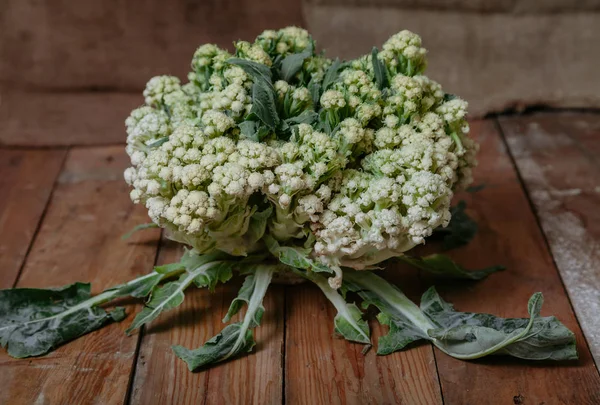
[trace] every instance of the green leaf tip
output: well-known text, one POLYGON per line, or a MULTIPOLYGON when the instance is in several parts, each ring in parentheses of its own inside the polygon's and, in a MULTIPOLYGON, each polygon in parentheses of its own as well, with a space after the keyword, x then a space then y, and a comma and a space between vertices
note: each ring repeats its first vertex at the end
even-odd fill
POLYGON ((378 55, 378 48, 374 47, 371 54, 372 58, 372 64, 375 77, 375 80, 377 84, 379 89, 382 90, 388 86, 387 72, 384 64, 379 60, 378 55))
POLYGON ((121 240, 126 240, 130 238, 133 234, 139 231, 147 229, 158 228, 158 225, 154 223, 144 223, 146 224, 141 224, 137 225, 129 231, 128 232, 121 236, 121 240))
POLYGON ((264 309, 262 303, 276 266, 266 265, 257 265, 253 274, 247 276, 237 298, 232 303, 224 320, 227 321, 240 310, 244 303, 247 304, 247 310, 242 321, 228 325, 218 334, 210 339, 197 349, 191 350, 181 346, 174 346, 173 351, 180 358, 185 361, 189 369, 193 371, 214 363, 220 362, 252 350, 255 345, 252 328, 257 327, 260 323, 264 309))

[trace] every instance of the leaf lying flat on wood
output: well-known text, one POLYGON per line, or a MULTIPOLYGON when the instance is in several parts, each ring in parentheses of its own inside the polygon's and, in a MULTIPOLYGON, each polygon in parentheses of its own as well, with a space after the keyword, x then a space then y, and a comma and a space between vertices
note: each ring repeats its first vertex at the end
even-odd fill
POLYGON ((345 275, 345 287, 350 291, 356 292, 364 301, 364 306, 373 305, 380 311, 378 319, 381 323, 390 327, 390 332, 379 340, 378 354, 387 354, 404 348, 407 344, 420 339, 428 340, 445 353, 459 359, 468 360, 499 354, 532 360, 569 360, 578 359, 574 334, 554 317, 539 317, 544 297, 539 293, 533 294, 528 303, 529 318, 502 318, 489 314, 462 312, 457 311, 448 303, 441 299, 433 287, 424 293, 419 307, 407 298, 400 289, 371 272, 347 271, 345 275))
POLYGON ((117 308, 109 312, 91 304, 90 284, 84 283, 75 283, 64 287, 55 289, 44 289, 20 288, 0 291, 0 345, 6 348, 10 356, 20 358, 41 355, 62 344, 97 329, 110 322, 122 320, 125 316, 124 308, 117 308))

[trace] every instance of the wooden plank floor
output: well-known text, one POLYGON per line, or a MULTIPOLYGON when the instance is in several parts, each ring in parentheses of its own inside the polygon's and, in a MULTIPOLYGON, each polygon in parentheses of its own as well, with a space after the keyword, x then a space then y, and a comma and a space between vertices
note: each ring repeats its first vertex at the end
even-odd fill
MULTIPOLYGON (((401 267, 387 270, 413 300, 432 283, 460 310, 486 311, 505 316, 525 316, 528 296, 539 289, 546 297, 543 314, 554 314, 577 334, 580 361, 565 363, 536 363, 500 358, 471 362, 457 361, 424 344, 382 358, 372 350, 363 356, 362 347, 332 336, 334 311, 314 286, 273 286, 266 295, 264 324, 257 331, 258 344, 254 354, 193 374, 171 353, 171 344, 196 347, 222 328, 222 318, 239 285, 239 280, 214 291, 189 291, 183 305, 130 337, 123 334, 132 317, 65 345, 46 357, 16 361, 0 351, 0 404, 350 404, 600 404, 600 376, 591 355, 599 356, 600 220, 597 209, 600 195, 600 116, 591 114, 549 114, 513 117, 474 122, 471 129, 482 145, 475 181, 487 186, 475 195, 457 196, 468 200, 470 214, 476 218, 481 232, 470 245, 452 252, 452 256, 469 268, 501 263, 509 269, 478 283, 446 283, 401 267)), ((155 264, 176 261, 182 248, 162 240, 157 230, 144 231, 125 243, 119 237, 136 223, 146 222, 144 209, 131 205, 122 173, 128 162, 122 146, 100 146, 36 149, 0 147, 0 288, 16 286, 55 286, 77 281, 92 281, 95 292, 148 271, 155 264)), ((138 310, 138 303, 125 301, 128 313, 138 310)), ((384 330, 372 324, 374 339, 384 330)), ((76 141, 78 145, 95 143, 89 139, 76 141)))

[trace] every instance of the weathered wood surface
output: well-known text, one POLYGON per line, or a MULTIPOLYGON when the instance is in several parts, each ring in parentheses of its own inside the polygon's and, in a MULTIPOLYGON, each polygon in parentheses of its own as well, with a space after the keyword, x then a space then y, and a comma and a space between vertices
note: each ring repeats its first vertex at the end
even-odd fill
MULTIPOLYGON (((288 287, 272 286, 266 297, 264 324, 256 330, 258 344, 254 353, 194 374, 171 353, 173 343, 195 348, 223 328, 221 320, 241 281, 218 287, 215 293, 192 289, 181 307, 166 314, 130 338, 123 334, 132 317, 67 344, 45 357, 25 360, 10 359, 4 352, 0 353, 0 404, 84 404, 91 403, 114 404, 276 403, 389 404, 514 404, 600 404, 600 379, 544 239, 494 121, 473 122, 472 131, 482 144, 475 181, 487 186, 475 195, 463 195, 481 230, 472 244, 451 253, 460 262, 470 269, 500 263, 509 269, 478 283, 448 283, 403 268, 389 269, 387 273, 415 301, 430 283, 436 285, 442 296, 462 310, 484 311, 505 316, 526 316, 527 299, 534 291, 542 291, 546 299, 543 315, 554 314, 577 334, 581 360, 569 363, 535 363, 499 358, 471 362, 457 361, 425 344, 385 357, 377 357, 373 348, 363 357, 362 346, 333 337, 334 309, 314 285, 288 287)), ((181 248, 169 242, 159 242, 159 231, 151 230, 137 234, 127 243, 122 242, 119 235, 147 219, 143 207, 133 207, 121 173, 128 163, 122 146, 74 148, 69 152, 37 234, 10 240, 12 248, 23 256, 33 242, 17 285, 37 287, 66 284, 77 280, 93 282, 95 292, 150 270, 157 254, 160 264, 178 260, 181 248)), ((1 153, 27 154, 15 169, 6 159, 0 161, 0 179, 12 190, 21 183, 5 179, 43 172, 36 180, 41 193, 19 202, 16 190, 0 196, 0 213, 26 210, 39 212, 25 226, 39 220, 49 195, 48 182, 54 182, 65 150, 12 150, 1 153), (54 174, 44 162, 55 160, 54 174)), ((597 238, 599 221, 591 209, 598 200, 589 187, 573 179, 573 188, 581 188, 584 199, 576 204, 570 195, 567 208, 586 218, 588 238, 597 238)), ((560 173, 580 179, 596 169, 567 145, 554 159, 562 158, 560 173)), ((578 152, 590 155, 596 148, 594 124, 571 120, 584 129, 573 135, 566 126, 565 130, 582 145, 578 152)), ((538 166, 548 170, 549 155, 539 154, 535 157, 538 166)), ((568 289, 576 288, 583 279, 563 277, 568 289)), ((552 150, 548 134, 543 145, 534 145, 534 150, 552 150)), ((386 331, 372 321, 373 340, 386 331)), ((526 185, 531 189, 519 157, 515 156, 526 185)), ((563 183, 549 183, 554 191, 567 189, 563 183)), ((17 255, 11 259, 17 273, 22 261, 17 255)), ((127 301, 129 314, 140 308, 127 301)), ((561 239, 576 237, 562 230, 561 239)), ((548 177, 554 181, 568 181, 557 175, 548 177)), ((558 266, 562 267, 557 251, 553 248, 558 266)), ((537 208, 544 228, 544 213, 537 208)), ((546 228, 551 247, 553 239, 546 228)))
POLYGON ((559 114, 542 114, 520 117, 504 117, 500 119, 500 124, 526 188, 534 205, 556 262, 597 364, 600 364, 600 160, 600 115, 587 113, 563 113, 559 114))
MULTIPOLYGON (((128 188, 122 179, 122 172, 129 162, 121 146, 115 147, 71 150, 53 193, 51 201, 17 284, 20 287, 46 287, 63 285, 78 281, 91 281, 95 292, 133 278, 152 267, 157 247, 157 230, 133 236, 130 245, 121 241, 120 236, 135 225, 146 220, 145 209, 131 205, 128 188)), ((0 353, 0 404, 20 405, 43 404, 123 404, 136 354, 137 338, 125 336, 128 321, 118 324, 108 326, 64 346, 44 357, 22 360, 11 359, 2 349, 0 353)), ((129 305, 127 309, 129 313, 139 309, 129 305)))
MULTIPOLYGON (((205 371, 194 373, 189 372, 185 363, 176 357, 170 347, 177 344, 190 348, 196 348, 215 335, 226 325, 221 322, 242 283, 233 280, 224 285, 218 285, 214 293, 193 288, 187 290, 185 302, 177 309, 163 315, 143 330, 140 351, 132 391, 132 404, 196 404, 200 403, 217 404, 276 404, 282 402, 283 366, 284 306, 283 287, 271 285, 264 301, 265 313, 261 327, 255 329, 256 348, 255 353, 215 366, 205 371)), ((178 261, 184 249, 172 242, 162 242, 158 263, 163 264, 178 261)), ((237 322, 240 315, 233 318, 232 322, 237 322)))
POLYGON ((527 317, 527 300, 535 292, 542 291, 545 299, 542 315, 554 315, 576 334, 580 360, 572 363, 539 363, 497 358, 471 362, 456 360, 436 350, 436 358, 445 404, 511 404, 514 398, 525 404, 594 404, 600 402, 600 379, 556 269, 535 219, 499 132, 493 121, 481 121, 472 123, 472 131, 481 144, 475 184, 483 183, 487 186, 475 195, 463 195, 479 227, 479 233, 468 246, 450 253, 458 262, 472 269, 503 263, 508 269, 477 283, 456 283, 438 284, 438 292, 460 310, 492 313, 509 317, 527 317))
POLYGON ((46 151, 40 150, 14 150, 0 149, 0 278, 0 288, 9 288, 13 286, 42 216, 67 151, 65 150, 46 151))

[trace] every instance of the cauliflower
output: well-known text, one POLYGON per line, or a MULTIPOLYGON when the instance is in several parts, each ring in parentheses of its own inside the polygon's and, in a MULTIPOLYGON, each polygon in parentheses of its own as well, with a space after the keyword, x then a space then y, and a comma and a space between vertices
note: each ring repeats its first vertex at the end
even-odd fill
POLYGON ((0 291, 0 301, 10 321, 2 345, 17 358, 42 354, 72 338, 125 316, 119 307, 107 314, 99 305, 122 296, 149 297, 147 304, 136 316, 129 331, 150 322, 162 312, 180 305, 189 286, 212 288, 230 279, 235 269, 247 278, 223 321, 229 321, 246 302, 248 308, 241 322, 227 325, 220 333, 195 351, 176 345, 173 350, 193 370, 251 350, 255 343, 251 329, 259 325, 263 311, 262 300, 274 274, 292 275, 313 281, 336 308, 335 331, 347 339, 370 345, 370 329, 357 304, 346 302, 346 292, 353 291, 363 300, 363 307, 373 305, 379 310, 378 320, 391 328, 379 341, 378 354, 389 354, 420 338, 430 341, 445 353, 464 360, 496 353, 531 359, 571 359, 577 357, 573 334, 554 317, 539 318, 542 296, 536 292, 529 302, 530 319, 504 319, 489 315, 456 312, 431 289, 424 294, 420 308, 407 299, 398 288, 371 272, 392 257, 422 269, 462 278, 479 279, 501 267, 468 272, 441 254, 415 258, 404 254, 451 221, 450 203, 454 192, 470 184, 478 145, 469 136, 466 102, 442 91, 441 86, 424 75, 426 52, 418 35, 402 30, 369 54, 345 63, 315 53, 315 44, 306 30, 290 27, 262 32, 254 42, 235 41, 233 54, 214 45, 201 45, 194 54, 187 84, 172 76, 152 77, 143 93, 145 105, 134 110, 126 121, 127 147, 132 164, 124 173, 133 203, 145 205, 152 223, 137 228, 162 227, 170 238, 190 247, 179 262, 156 267, 153 272, 90 297, 88 284, 79 283, 49 292, 51 297, 66 296, 65 305, 35 306, 41 294, 32 289, 0 291), (58 330, 77 318, 79 332, 58 330), (24 311, 22 302, 33 303, 24 311), (32 295, 12 300, 13 295, 32 295), (54 328, 48 333, 49 318, 54 328))
POLYGON ((336 271, 335 285, 339 285, 344 268, 364 269, 401 254, 426 240, 436 228, 448 225, 453 192, 471 183, 471 170, 476 164, 477 144, 468 137, 465 101, 444 95, 440 85, 422 74, 426 63, 420 37, 405 30, 389 38, 378 55, 367 55, 339 66, 314 52, 314 42, 305 30, 294 27, 261 33, 254 42, 236 41, 234 56, 214 45, 203 45, 194 53, 189 83, 182 86, 176 78, 163 75, 150 80, 144 94, 146 103, 128 118, 128 149, 132 164, 124 176, 132 188, 132 201, 145 204, 154 223, 166 229, 171 237, 203 253, 219 250, 236 256, 267 250, 264 238, 273 238, 280 246, 310 248, 309 258, 336 271), (271 210, 261 237, 248 238, 252 215, 271 210), (373 63, 379 63, 386 75, 385 86, 379 84, 373 63), (291 73, 285 57, 300 54, 291 73))

